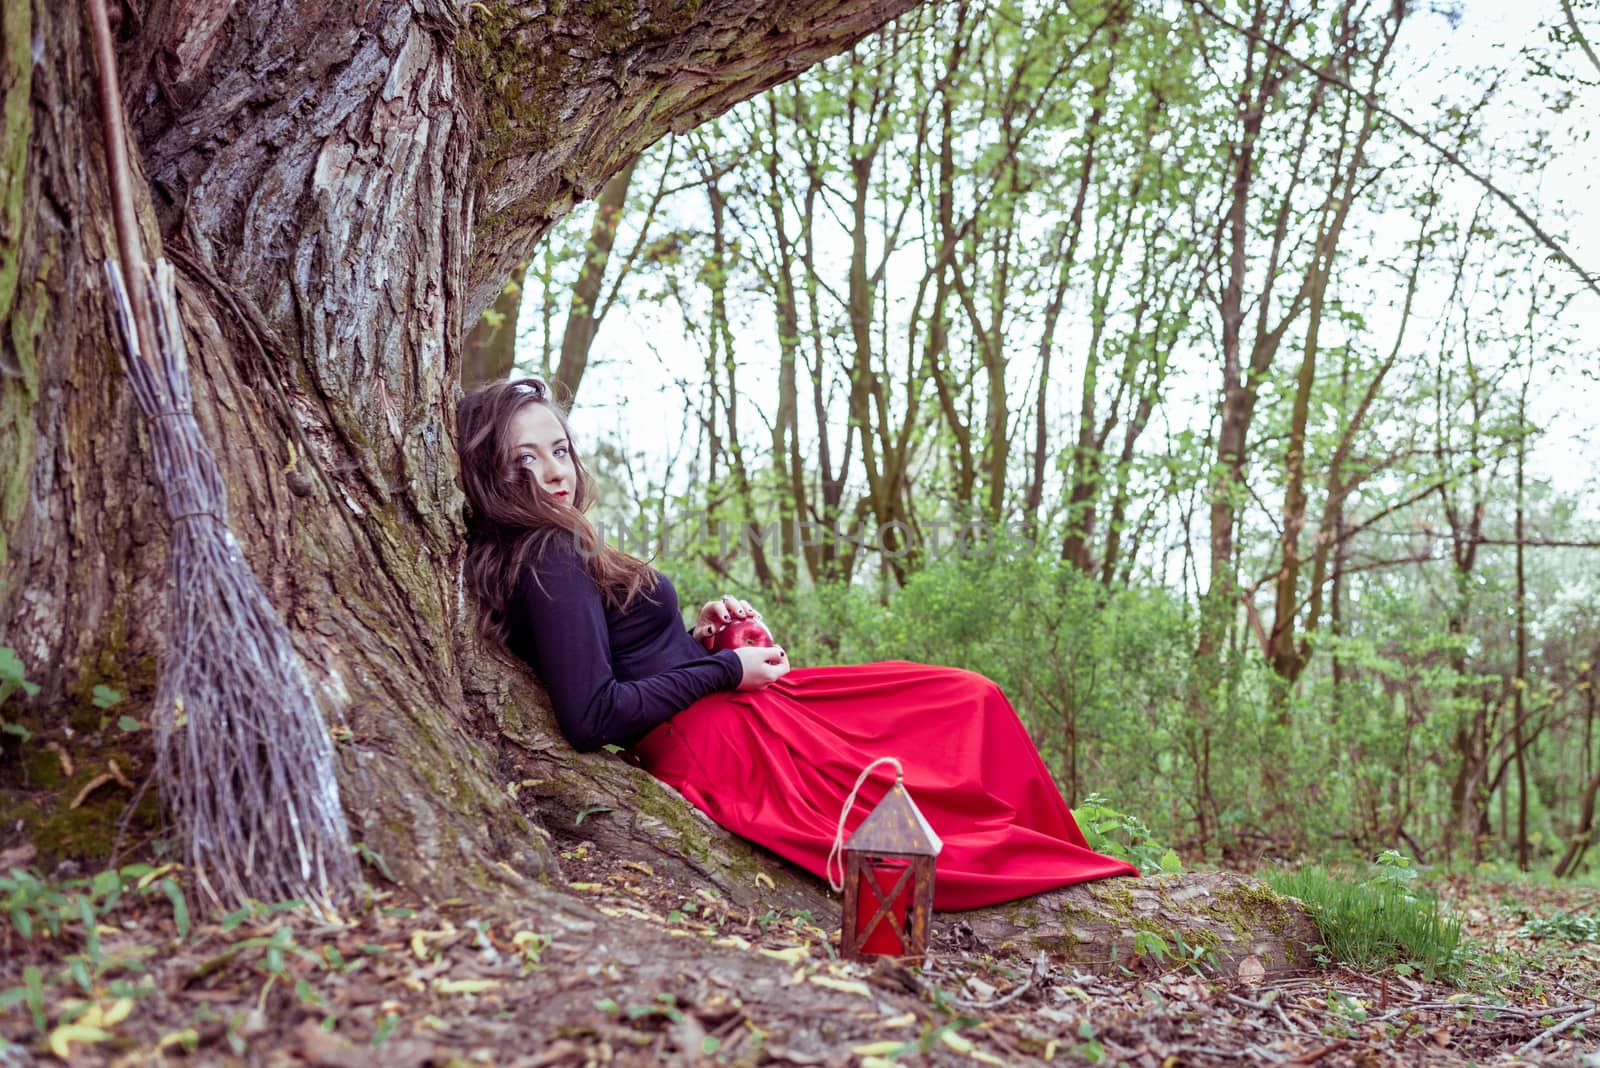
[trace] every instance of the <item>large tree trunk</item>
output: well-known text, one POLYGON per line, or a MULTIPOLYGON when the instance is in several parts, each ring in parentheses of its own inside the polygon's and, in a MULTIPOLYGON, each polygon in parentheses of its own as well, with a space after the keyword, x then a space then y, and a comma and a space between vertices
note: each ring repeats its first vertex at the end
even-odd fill
MULTIPOLYGON (((338 777, 355 838, 379 853, 401 880, 426 891, 496 893, 554 870, 549 848, 499 780, 495 708, 515 707, 558 763, 569 760, 535 682, 474 647, 460 590, 461 535, 452 424, 464 325, 474 322, 553 221, 670 129, 688 127, 852 44, 915 0, 528 4, 377 0, 360 3, 134 0, 118 41, 141 211, 151 246, 177 263, 199 419, 226 477, 234 533, 292 631, 327 717, 344 726, 338 777)), ((0 147, 0 457, 0 642, 15 647, 42 690, 35 714, 62 722, 74 696, 107 682, 137 702, 150 696, 159 644, 166 536, 141 429, 108 333, 101 263, 112 247, 90 51, 76 3, 5 4, 0 147)))

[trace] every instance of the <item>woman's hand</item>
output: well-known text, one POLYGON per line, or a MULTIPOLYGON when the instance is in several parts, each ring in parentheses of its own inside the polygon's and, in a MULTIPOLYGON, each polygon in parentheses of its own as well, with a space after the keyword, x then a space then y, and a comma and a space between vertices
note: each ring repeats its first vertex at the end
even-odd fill
POLYGON ((703 607, 692 633, 695 638, 703 643, 710 638, 722 627, 736 619, 754 618, 759 620, 762 616, 747 602, 725 594, 721 599, 708 602, 703 607))
POLYGON ((747 646, 733 650, 740 658, 743 670, 743 675, 737 689, 744 691, 762 690, 788 673, 791 668, 784 650, 780 647, 747 646))

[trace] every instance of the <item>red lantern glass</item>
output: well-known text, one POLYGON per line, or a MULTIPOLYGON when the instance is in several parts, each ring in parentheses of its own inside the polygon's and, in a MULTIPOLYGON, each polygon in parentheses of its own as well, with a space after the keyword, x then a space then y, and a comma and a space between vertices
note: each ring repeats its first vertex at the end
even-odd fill
POLYGON ((869 865, 858 876, 856 931, 858 947, 862 954, 906 956, 905 941, 906 920, 910 903, 909 862, 885 859, 869 865))

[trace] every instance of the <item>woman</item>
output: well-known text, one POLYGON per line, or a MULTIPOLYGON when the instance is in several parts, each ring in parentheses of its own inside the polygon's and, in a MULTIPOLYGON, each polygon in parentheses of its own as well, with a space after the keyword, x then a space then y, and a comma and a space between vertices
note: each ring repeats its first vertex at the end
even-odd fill
MULTIPOLYGON (((906 787, 943 842, 935 882, 935 908, 954 911, 993 904, 1085 880, 1138 873, 1130 864, 1091 852, 1010 704, 991 681, 968 671, 901 662, 791 670, 782 647, 749 647, 710 653, 699 641, 730 620, 757 615, 749 603, 729 597, 704 605, 692 633, 684 628, 672 582, 642 562, 603 544, 583 514, 593 492, 561 411, 537 378, 481 386, 463 399, 458 412, 458 446, 468 504, 467 582, 476 599, 479 630, 527 662, 547 687, 564 736, 580 751, 614 743, 631 749, 643 766, 725 827, 822 876, 842 807, 860 771, 880 756, 895 756, 904 766, 906 787)), ((886 771, 861 791, 848 826, 859 825, 890 783, 886 771)))

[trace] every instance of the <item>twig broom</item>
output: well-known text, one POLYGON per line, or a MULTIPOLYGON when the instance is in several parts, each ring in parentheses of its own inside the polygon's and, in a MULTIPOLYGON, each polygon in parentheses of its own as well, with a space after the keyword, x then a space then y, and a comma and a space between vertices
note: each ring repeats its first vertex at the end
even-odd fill
POLYGON ((262 589, 227 525, 225 485, 194 416, 185 345, 171 265, 161 257, 148 269, 136 223, 114 52, 104 0, 89 0, 119 259, 105 262, 127 378, 148 424, 156 482, 163 488, 170 527, 168 626, 155 703, 156 776, 166 808, 185 840, 188 863, 199 886, 219 906, 298 899, 330 914, 360 879, 335 782, 332 742, 284 625, 262 589))

